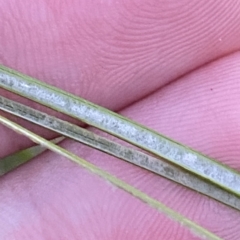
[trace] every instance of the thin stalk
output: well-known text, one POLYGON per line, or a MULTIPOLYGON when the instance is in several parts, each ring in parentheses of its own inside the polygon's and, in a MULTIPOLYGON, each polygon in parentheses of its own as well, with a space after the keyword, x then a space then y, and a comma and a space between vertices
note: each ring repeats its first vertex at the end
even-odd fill
POLYGON ((39 144, 67 158, 80 165, 84 168, 93 173, 110 182, 116 186, 124 190, 142 201, 146 203, 150 206, 174 220, 180 223, 186 227, 198 236, 202 238, 213 239, 220 239, 219 237, 200 226, 178 213, 169 208, 160 202, 152 198, 146 194, 114 176, 90 163, 85 160, 80 158, 72 153, 37 135, 15 123, 1 116, 0 117, 0 123, 13 130, 18 133, 22 134, 30 139, 34 142, 39 144))
MULTIPOLYGON (((206 195, 232 207, 240 210, 240 200, 237 196, 222 189, 209 182, 203 180, 183 169, 180 169, 160 159, 148 155, 136 150, 129 148, 100 136, 78 126, 59 119, 37 110, 0 96, 0 109, 16 116, 20 117, 65 136, 73 139, 99 150, 149 170, 159 175, 167 178, 196 191, 206 195)), ((5 166, 9 165, 12 166, 6 169, 14 169, 14 164, 8 158, 4 161, 0 161, 0 172, 1 170, 1 162, 5 166)))
POLYGON ((240 196, 240 175, 235 171, 205 156, 170 139, 160 134, 111 111, 54 87, 39 81, 2 66, 0 66, 0 87, 4 88, 54 109, 81 120, 86 123, 102 130, 127 141, 139 147, 157 155, 205 179, 206 179, 230 192, 240 196))

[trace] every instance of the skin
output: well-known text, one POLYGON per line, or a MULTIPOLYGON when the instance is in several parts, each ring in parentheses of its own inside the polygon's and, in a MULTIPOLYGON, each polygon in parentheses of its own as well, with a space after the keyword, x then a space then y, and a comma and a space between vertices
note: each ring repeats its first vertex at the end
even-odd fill
MULTIPOLYGON (((239 153, 240 127, 239 122, 240 62, 240 5, 238 0, 171 1, 137 0, 102 1, 72 0, 64 1, 42 0, 30 1, 0 0, 1 31, 0 44, 0 63, 32 76, 120 113, 218 160, 240 171, 239 153)), ((75 164, 51 152, 47 152, 26 165, 0 179, 0 199, 0 239, 171 239, 198 239, 191 231, 128 194, 86 171, 75 164)), ((240 213, 217 202, 146 171, 93 150, 67 139, 62 146, 106 170, 136 187, 224 239, 240 239, 240 213)), ((30 141, 0 125, 1 142, 0 155, 4 156, 32 145, 30 141)), ((51 138, 55 135, 16 118, 2 114, 47 138, 51 138)), ((2 94, 40 109, 44 109, 2 90, 2 94)))

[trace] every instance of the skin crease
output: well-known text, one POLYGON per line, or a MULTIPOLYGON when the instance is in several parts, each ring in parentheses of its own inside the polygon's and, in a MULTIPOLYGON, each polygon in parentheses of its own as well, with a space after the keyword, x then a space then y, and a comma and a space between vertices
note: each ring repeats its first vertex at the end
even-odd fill
MULTIPOLYGON (((135 1, 57 1, 8 1, 0 0, 0 12, 1 16, 0 59, 1 63, 120 113, 235 168, 240 171, 239 152, 239 117, 240 113, 239 102, 240 87, 239 83, 240 71, 239 63, 240 11, 239 1, 174 1, 139 0, 135 1)), ((0 179, 1 194, 0 239, 154 239, 198 239, 191 231, 124 192, 56 154, 48 152, 28 164, 0 179)), ((240 239, 239 223, 240 214, 234 210, 146 171, 95 151, 68 139, 62 146, 99 166, 157 199, 178 212, 225 239, 240 239)), ((29 146, 31 142, 0 125, 1 143, 0 150, 2 156, 29 146)), ((55 135, 7 115, 11 119, 46 137, 50 138, 55 135)), ((2 90, 1 94, 16 99, 20 99, 2 90)))

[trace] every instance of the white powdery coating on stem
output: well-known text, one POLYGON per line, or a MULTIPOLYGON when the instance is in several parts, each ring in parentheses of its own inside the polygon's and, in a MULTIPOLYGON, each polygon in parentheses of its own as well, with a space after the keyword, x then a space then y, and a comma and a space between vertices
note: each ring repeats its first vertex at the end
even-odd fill
MULTIPOLYGON (((180 170, 174 166, 145 154, 125 147, 98 136, 86 130, 46 114, 0 96, 0 109, 8 112, 43 126, 81 142, 100 150, 104 151, 125 160, 147 169, 184 185, 214 198, 239 210, 240 210, 240 202, 238 197, 214 185, 204 181, 191 174, 180 170)), ((196 156, 190 153, 186 153, 184 159, 190 163, 198 159, 196 156)), ((12 167, 14 167, 14 165, 9 159, 5 159, 12 167)), ((173 152, 177 149, 171 148, 169 152, 173 152)))
POLYGON ((201 175, 214 182, 218 182, 222 186, 231 190, 240 193, 240 175, 236 173, 226 169, 222 166, 213 162, 206 157, 196 154, 192 151, 157 134, 146 129, 142 129, 130 122, 126 122, 123 118, 119 118, 107 111, 103 111, 92 104, 83 100, 77 98, 73 99, 69 98, 67 94, 61 93, 55 93, 53 89, 44 86, 33 82, 27 81, 19 77, 12 76, 4 73, 0 73, 0 83, 3 87, 16 92, 19 94, 24 95, 39 101, 49 106, 51 105, 56 107, 61 111, 76 117, 92 125, 100 128, 108 132, 118 136, 124 139, 128 139, 144 149, 149 149, 164 158, 166 158, 175 163, 191 171, 201 175))

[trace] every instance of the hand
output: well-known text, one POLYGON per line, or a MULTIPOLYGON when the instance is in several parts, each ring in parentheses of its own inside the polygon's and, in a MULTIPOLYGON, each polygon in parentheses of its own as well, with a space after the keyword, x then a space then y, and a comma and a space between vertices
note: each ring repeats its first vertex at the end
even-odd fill
MULTIPOLYGON (((225 1, 157 1, 151 0, 127 1, 83 1, 71 0, 63 2, 57 1, 32 1, 0 0, 0 13, 1 17, 0 58, 1 63, 101 105, 114 110, 218 160, 240 171, 239 152, 239 119, 240 69, 239 65, 240 33, 240 7, 237 0, 225 1)), ((176 239, 199 239, 191 231, 128 194, 53 152, 48 152, 0 179, 1 198, 0 203, 0 239, 176 239)), ((111 157, 67 139, 62 146, 138 188, 193 221, 224 239, 240 239, 239 225, 240 213, 215 201, 137 167, 111 157)), ((25 148, 33 143, 0 125, 1 143, 1 157, 25 148)), ((8 115, 6 116, 31 130, 50 139, 57 135, 8 115)), ((30 102, 1 90, 1 94, 34 106, 30 102)))

